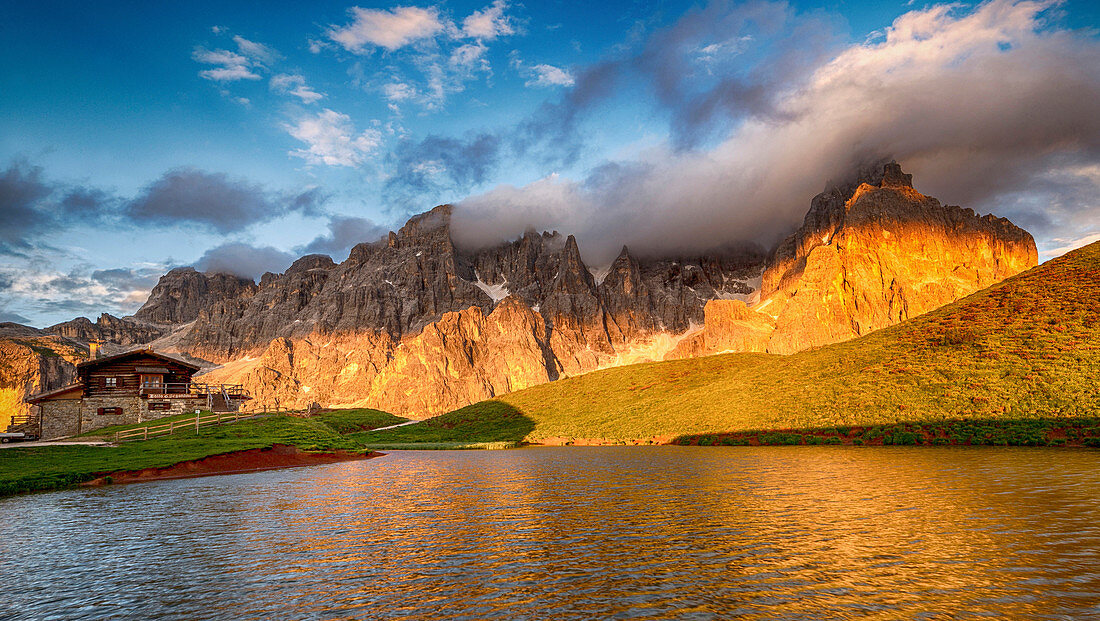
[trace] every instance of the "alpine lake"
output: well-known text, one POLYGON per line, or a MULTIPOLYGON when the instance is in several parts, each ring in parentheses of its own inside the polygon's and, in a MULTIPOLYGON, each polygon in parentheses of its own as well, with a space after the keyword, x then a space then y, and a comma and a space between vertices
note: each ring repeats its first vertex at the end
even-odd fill
POLYGON ((963 619, 974 618, 1061 619, 1100 618, 1100 451, 1053 448, 931 447, 540 447, 493 451, 393 451, 371 460, 264 472, 67 490, 0 499, 0 619, 605 619, 963 619))

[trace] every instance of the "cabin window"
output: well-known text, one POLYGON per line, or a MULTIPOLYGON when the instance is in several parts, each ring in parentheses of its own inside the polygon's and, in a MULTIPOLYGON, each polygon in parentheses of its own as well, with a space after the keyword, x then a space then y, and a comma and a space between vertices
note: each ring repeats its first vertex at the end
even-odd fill
POLYGON ((97 413, 100 415, 122 415, 123 411, 121 407, 104 407, 98 409, 97 413))
POLYGON ((155 410, 171 410, 171 403, 167 402, 148 402, 148 409, 152 411, 155 410))
POLYGON ((140 376, 140 383, 143 388, 162 388, 164 383, 162 375, 146 375, 144 374, 140 376))
POLYGON ((107 377, 103 378, 103 388, 117 388, 117 379, 119 378, 113 377, 107 377))

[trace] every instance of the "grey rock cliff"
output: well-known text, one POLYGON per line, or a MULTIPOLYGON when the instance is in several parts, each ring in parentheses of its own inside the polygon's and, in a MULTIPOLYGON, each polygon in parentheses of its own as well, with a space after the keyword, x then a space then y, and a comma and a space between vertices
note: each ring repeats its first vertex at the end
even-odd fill
POLYGON ((72 339, 85 344, 95 340, 115 344, 125 347, 147 343, 161 337, 169 331, 169 327, 148 323, 130 318, 120 318, 103 312, 94 324, 84 316, 46 328, 44 332, 72 339))
POLYGON ((197 318, 200 312, 209 305, 243 296, 255 291, 256 287, 255 282, 228 274, 213 273, 209 274, 201 273, 190 267, 174 269, 165 274, 154 288, 145 304, 135 313, 134 317, 143 321, 162 324, 180 324, 189 322, 197 318))

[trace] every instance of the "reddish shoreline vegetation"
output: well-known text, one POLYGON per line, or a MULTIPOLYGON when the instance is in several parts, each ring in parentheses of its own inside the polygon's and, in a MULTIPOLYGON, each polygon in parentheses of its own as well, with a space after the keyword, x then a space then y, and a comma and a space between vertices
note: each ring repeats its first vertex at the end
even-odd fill
POLYGON ((714 446, 776 446, 799 445, 894 446, 1036 446, 1086 448, 1100 448, 1100 418, 1079 418, 1070 420, 999 420, 977 421, 970 420, 849 427, 845 426, 807 430, 785 429, 733 433, 699 434, 676 438, 671 443, 681 445, 714 446))
POLYGON ((291 445, 277 443, 270 447, 243 450, 212 455, 199 459, 184 461, 169 466, 112 472, 80 484, 84 486, 96 486, 157 480, 192 478, 215 475, 246 473, 305 466, 328 464, 369 459, 384 455, 373 451, 363 452, 344 451, 322 452, 308 452, 291 445))

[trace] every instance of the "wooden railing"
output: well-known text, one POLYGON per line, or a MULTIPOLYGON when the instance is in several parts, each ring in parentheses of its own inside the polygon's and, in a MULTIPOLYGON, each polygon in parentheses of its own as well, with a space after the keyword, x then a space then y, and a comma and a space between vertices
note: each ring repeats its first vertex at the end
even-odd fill
POLYGON ((193 418, 171 421, 157 425, 150 425, 133 429, 115 432, 114 436, 115 442, 142 440, 169 435, 187 429, 193 429, 197 432, 201 427, 233 423, 243 420, 287 415, 287 412, 253 413, 246 413, 234 412, 232 413, 221 413, 197 414, 193 418))
POLYGON ((9 424, 6 428, 0 429, 0 432, 13 433, 24 433, 28 437, 38 437, 39 433, 37 416, 30 414, 18 414, 13 416, 9 424))
POLYGON ((198 397, 206 397, 210 395, 225 395, 232 399, 243 400, 251 397, 249 393, 241 384, 209 384, 189 382, 183 383, 172 383, 144 384, 139 387, 139 394, 143 395, 160 394, 172 396, 191 395, 198 397))
POLYGON ((37 416, 30 414, 17 414, 12 417, 10 421, 10 425, 19 425, 37 422, 37 416))

